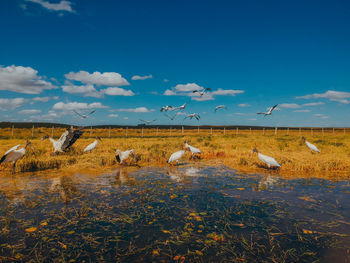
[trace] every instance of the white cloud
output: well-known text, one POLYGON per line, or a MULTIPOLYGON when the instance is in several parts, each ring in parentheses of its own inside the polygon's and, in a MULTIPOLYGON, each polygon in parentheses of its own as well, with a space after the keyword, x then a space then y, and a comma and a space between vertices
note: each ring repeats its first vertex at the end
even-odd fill
POLYGON ((33 109, 28 109, 26 110, 22 110, 18 112, 21 114, 36 114, 41 113, 41 110, 33 109))
POLYGON ((108 117, 112 118, 116 118, 120 116, 117 114, 109 114, 108 117))
POLYGON ((132 77, 132 80, 144 80, 154 78, 152 77, 154 76, 150 75, 143 76, 136 75, 132 77))
POLYGON ((177 95, 174 91, 167 89, 164 93, 163 95, 168 96, 172 96, 177 95))
POLYGON ((281 103, 283 104, 279 104, 278 107, 280 108, 295 109, 300 108, 300 105, 293 103, 281 103))
POLYGON ((26 100, 27 99, 22 98, 6 99, 8 98, 4 99, 0 98, 0 109, 1 111, 12 110, 16 109, 23 106, 25 104, 26 100))
POLYGON ((173 88, 174 91, 179 92, 191 92, 195 90, 199 90, 204 89, 204 88, 200 86, 195 83, 188 83, 186 84, 179 84, 174 87, 173 88))
POLYGON ((304 112, 302 113, 310 112, 310 110, 306 109, 304 110, 296 110, 292 112, 300 112, 298 113, 304 112))
POLYGON ((236 94, 240 94, 245 92, 242 90, 225 90, 220 88, 217 90, 212 92, 213 95, 228 95, 235 96, 236 94))
POLYGON ((125 120, 126 120, 130 119, 127 117, 122 118, 125 120))
POLYGON ((205 101, 214 100, 214 98, 211 93, 206 93, 202 96, 199 95, 199 93, 193 93, 188 96, 192 97, 192 100, 199 101, 205 101))
POLYGON ((124 112, 128 112, 141 113, 146 113, 155 111, 152 109, 147 109, 146 107, 139 107, 135 108, 131 108, 117 109, 116 109, 112 111, 124 112))
POLYGON ((62 0, 58 3, 51 3, 47 1, 41 0, 24 0, 28 2, 36 3, 47 9, 51 11, 61 11, 74 12, 71 5, 72 3, 69 1, 62 0))
POLYGON ((70 83, 66 84, 68 85, 63 85, 62 88, 63 91, 67 93, 74 94, 82 94, 86 97, 92 97, 99 98, 103 97, 103 94, 96 90, 94 86, 95 85, 74 85, 70 83))
POLYGON ((0 90, 6 90, 15 92, 19 93, 32 94, 38 94, 45 90, 55 89, 56 87, 50 82, 43 79, 45 78, 37 75, 38 71, 34 70, 33 68, 29 67, 18 66, 12 65, 13 66, 4 67, 0 66, 0 90))
POLYGON ((52 97, 36 97, 32 98, 33 101, 46 102, 48 102, 50 100, 56 100, 60 98, 58 96, 54 96, 52 97))
POLYGON ((129 90, 126 90, 122 88, 114 87, 109 87, 107 88, 101 91, 101 92, 108 95, 117 96, 133 96, 135 95, 133 91, 129 90))
POLYGON ((169 82, 171 80, 166 79, 162 80, 165 82, 169 82))
POLYGON ((239 107, 250 107, 252 105, 248 104, 238 104, 239 107))
POLYGON ((107 108, 109 107, 105 106, 98 102, 87 104, 89 103, 73 102, 65 103, 63 102, 59 102, 55 104, 52 109, 57 110, 70 111, 75 110, 90 109, 103 108, 107 108))
POLYGON ((348 100, 350 97, 350 92, 342 92, 338 91, 328 90, 327 92, 323 93, 316 93, 308 95, 297 97, 295 98, 299 99, 303 99, 322 98, 326 98, 332 101, 334 101, 345 104, 350 104, 350 100, 348 100))
POLYGON ((303 106, 316 106, 323 105, 326 103, 320 102, 315 102, 311 103, 307 103, 301 105, 303 106))
POLYGON ((103 73, 97 72, 91 73, 84 71, 80 71, 76 73, 75 72, 71 72, 67 74, 65 74, 65 77, 70 80, 79 81, 85 84, 92 84, 104 86, 124 86, 129 85, 128 81, 124 78, 123 78, 121 74, 114 72, 107 72, 103 73))

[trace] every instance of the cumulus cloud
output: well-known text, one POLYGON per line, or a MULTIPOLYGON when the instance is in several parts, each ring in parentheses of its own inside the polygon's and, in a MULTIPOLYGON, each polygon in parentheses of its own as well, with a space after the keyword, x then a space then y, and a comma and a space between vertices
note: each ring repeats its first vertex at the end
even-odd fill
POLYGON ((135 108, 131 108, 117 109, 116 109, 112 111, 125 112, 143 113, 147 113, 152 112, 155 110, 153 109, 148 109, 145 107, 139 107, 135 108))
POLYGON ((103 86, 123 86, 130 85, 126 79, 122 77, 122 75, 118 73, 114 72, 107 72, 103 73, 97 72, 91 73, 84 71, 80 71, 76 73, 75 72, 71 72, 67 74, 65 74, 65 77, 70 80, 79 81, 85 84, 93 84, 103 86))
POLYGON ((37 114, 41 113, 41 110, 33 109, 28 109, 26 110, 22 110, 18 112, 21 114, 37 114))
POLYGON ((54 96, 52 97, 36 97, 32 98, 33 101, 44 102, 48 102, 50 100, 56 100, 60 98, 58 96, 54 96))
POLYGON ((59 110, 68 111, 77 110, 92 109, 103 108, 107 108, 109 107, 105 106, 98 102, 88 104, 88 103, 75 102, 71 102, 65 103, 63 102, 59 102, 55 104, 54 105, 52 109, 55 110, 59 110))
POLYGON ((238 104, 238 107, 249 107, 251 105, 249 104, 238 104))
POLYGON ((25 0, 25 1, 39 4, 40 5, 44 8, 45 8, 51 11, 61 11, 74 12, 72 8, 72 3, 69 1, 62 0, 58 3, 50 3, 49 1, 39 0, 25 0))
POLYGON ((329 117, 323 114, 313 114, 313 116, 319 117, 325 119, 329 118, 329 117))
POLYGON ((236 94, 240 94, 245 92, 242 90, 225 90, 220 88, 217 90, 212 92, 211 94, 216 95, 228 95, 235 96, 236 94))
POLYGON ((27 99, 21 98, 8 99, 6 98, 4 99, 0 98, 0 109, 1 111, 12 110, 16 109, 23 106, 25 104, 26 100, 27 99))
POLYGON ((103 96, 103 94, 96 90, 94 86, 90 84, 88 85, 74 85, 70 83, 66 84, 68 85, 63 85, 62 88, 63 91, 67 93, 74 94, 82 94, 86 97, 92 97, 99 98, 103 96))
POLYGON ((311 103, 307 103, 301 105, 303 106, 316 106, 323 105, 326 103, 320 102, 315 102, 311 103))
POLYGON ((5 90, 19 93, 32 94, 39 94, 44 90, 48 90, 58 88, 50 82, 45 80, 44 77, 38 76, 38 71, 30 67, 17 66, 13 65, 12 66, 4 67, 0 66, 0 90, 5 90))
POLYGON ((114 87, 109 87, 100 91, 104 94, 115 96, 134 96, 135 94, 134 92, 130 90, 126 90, 122 88, 114 87))
POLYGON ((204 89, 204 88, 200 86, 195 83, 188 83, 186 84, 179 84, 174 87, 173 88, 174 91, 179 92, 191 92, 195 90, 199 90, 204 89))
POLYGON ((295 110, 292 112, 296 112, 303 113, 310 112, 310 110, 306 109, 304 110, 295 110))
POLYGON ((164 95, 167 96, 172 96, 177 95, 174 91, 167 89, 166 91, 165 89, 164 95))
POLYGON ((112 118, 116 118, 120 116, 117 114, 109 114, 108 117, 112 118))
POLYGON ((132 77, 132 80, 144 80, 154 78, 152 77, 154 76, 150 75, 143 76, 136 75, 132 77))
POLYGON ((325 98, 331 100, 329 101, 334 101, 345 104, 350 104, 350 99, 349 101, 350 96, 350 92, 342 92, 338 91, 328 90, 327 92, 323 93, 316 93, 308 95, 297 97, 295 98, 300 99, 306 99, 321 98, 325 98))
POLYGON ((301 106, 297 104, 293 103, 281 103, 283 104, 279 104, 278 107, 280 108, 295 109, 300 108, 301 106))

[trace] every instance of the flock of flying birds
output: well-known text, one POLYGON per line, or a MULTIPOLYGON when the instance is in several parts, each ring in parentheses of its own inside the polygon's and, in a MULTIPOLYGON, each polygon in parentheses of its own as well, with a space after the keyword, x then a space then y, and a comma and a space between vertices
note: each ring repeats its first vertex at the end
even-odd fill
MULTIPOLYGON (((58 140, 48 136, 42 137, 42 141, 49 139, 54 149, 53 154, 62 153, 67 152, 72 145, 83 135, 84 131, 82 128, 76 128, 70 127, 64 132, 58 140)), ((21 144, 19 144, 6 151, 0 160, 0 163, 12 163, 12 174, 14 174, 17 161, 25 156, 27 147, 32 145, 30 141, 26 141, 26 143, 21 149, 21 144)), ((183 145, 183 149, 172 154, 168 160, 168 164, 177 163, 185 154, 187 150, 191 153, 191 159, 200 158, 201 150, 195 147, 190 145, 185 141, 183 145)), ((257 153, 259 159, 266 164, 268 168, 274 167, 279 169, 281 166, 274 158, 260 153, 255 147, 252 153, 257 153)), ((120 164, 124 164, 125 161, 130 158, 135 158, 135 153, 134 149, 123 151, 118 149, 115 153, 116 160, 120 164)), ((84 153, 93 151, 98 146, 98 141, 102 141, 100 137, 96 137, 96 139, 84 149, 84 153)), ((178 107, 166 106, 161 108, 160 112, 164 112, 180 110, 184 110, 187 104, 186 103, 178 107)), ((319 149, 313 144, 307 141, 305 137, 302 137, 307 147, 313 152, 320 153, 319 149)), ((276 104, 265 112, 259 112, 256 114, 261 114, 265 116, 271 115, 273 110, 278 106, 276 104)), ((193 113, 191 114, 187 114, 185 118, 194 118, 198 120, 200 117, 198 113, 193 113)), ((94 110, 85 115, 79 113, 75 111, 74 112, 82 118, 85 119, 96 111, 94 110)), ((225 105, 220 105, 215 108, 215 112, 219 109, 225 108, 225 105)), ((141 120, 147 124, 151 124, 153 121, 147 121, 141 120)), ((178 113, 175 113, 174 119, 175 117, 178 113)))

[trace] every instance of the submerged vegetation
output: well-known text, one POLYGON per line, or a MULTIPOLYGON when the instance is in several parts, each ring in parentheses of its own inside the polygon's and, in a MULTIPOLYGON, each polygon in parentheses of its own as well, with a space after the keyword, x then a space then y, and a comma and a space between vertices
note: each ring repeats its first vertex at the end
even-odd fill
MULTIPOLYGON (((209 164, 222 164, 243 171, 265 171, 267 167, 255 157, 251 155, 253 147, 257 147, 263 153, 274 157, 282 166, 279 172, 282 175, 306 175, 322 177, 329 176, 348 177, 350 169, 350 135, 341 133, 324 135, 315 132, 311 135, 303 134, 310 142, 315 143, 320 150, 321 154, 313 154, 305 145, 297 131, 288 135, 284 134, 275 135, 271 132, 264 135, 259 131, 242 131, 237 135, 232 132, 224 135, 222 131, 211 134, 207 131, 202 131, 198 135, 197 130, 186 131, 183 137, 181 130, 173 131, 171 138, 167 131, 159 131, 157 136, 150 136, 158 131, 154 129, 145 130, 142 138, 141 129, 133 130, 111 130, 105 129, 86 131, 82 138, 80 138, 68 152, 52 156, 52 144, 48 141, 40 141, 41 137, 54 131, 46 128, 39 128, 33 133, 32 146, 24 158, 17 163, 17 172, 23 172, 53 169, 75 170, 88 169, 94 170, 109 169, 118 165, 115 159, 115 150, 135 149, 135 160, 130 165, 145 166, 160 166, 167 165, 167 160, 172 153, 181 149, 185 140, 202 151, 201 160, 209 164), (92 153, 83 153, 83 149, 94 140, 94 136, 99 136, 103 139, 92 153)), ((30 129, 16 130, 16 139, 11 138, 10 129, 3 129, 0 144, 0 154, 17 144, 22 143, 32 135, 30 129)), ((65 129, 55 129, 53 135, 57 139, 65 129)), ((8 165, 1 165, 1 172, 6 174, 10 172, 8 165)), ((194 162, 189 160, 190 154, 186 154, 183 162, 194 162)))

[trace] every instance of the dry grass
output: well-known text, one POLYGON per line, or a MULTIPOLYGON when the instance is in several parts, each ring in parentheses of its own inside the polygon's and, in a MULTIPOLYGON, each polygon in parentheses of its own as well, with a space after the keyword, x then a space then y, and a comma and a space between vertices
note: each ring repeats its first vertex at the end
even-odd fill
MULTIPOLYGON (((317 145, 322 154, 312 154, 302 141, 298 131, 290 131, 289 136, 282 132, 278 135, 274 135, 274 131, 266 131, 264 136, 261 131, 239 131, 239 135, 235 135, 236 131, 227 131, 225 137, 222 131, 214 131, 212 137, 209 130, 201 131, 199 136, 197 130, 185 131, 185 136, 181 136, 181 130, 172 131, 172 137, 168 137, 170 130, 158 130, 158 137, 148 135, 154 135, 157 130, 145 130, 143 138, 140 129, 128 130, 128 137, 125 137, 125 129, 111 130, 111 138, 105 138, 109 136, 108 129, 93 130, 91 136, 103 136, 103 140, 93 152, 83 154, 83 149, 95 139, 89 138, 90 134, 89 129, 68 153, 51 156, 52 147, 49 141, 39 141, 44 134, 51 134, 51 129, 42 128, 35 130, 34 139, 31 139, 33 146, 22 160, 17 163, 17 171, 25 172, 52 169, 64 169, 65 171, 86 169, 99 171, 109 169, 117 165, 115 160, 114 153, 117 148, 123 150, 134 148, 136 153, 137 164, 141 166, 160 166, 165 165, 171 153, 181 149, 183 141, 187 139, 190 144, 202 150, 202 160, 211 164, 223 164, 241 171, 254 172, 262 172, 267 171, 255 155, 251 155, 252 148, 256 147, 264 154, 275 157, 274 158, 283 165, 279 172, 282 175, 327 177, 331 176, 341 178, 348 177, 350 169, 350 136, 339 130, 337 134, 329 133, 323 135, 314 131, 312 137, 310 131, 302 133, 309 141, 317 145)), ((0 132, 0 153, 4 153, 9 148, 31 137, 31 129, 16 130, 16 139, 11 139, 11 129, 5 129, 0 132)), ((10 174, 10 166, 1 165, 0 170, 2 174, 10 174)), ((62 133, 63 129, 55 129, 53 135, 57 138, 62 133)))

